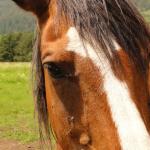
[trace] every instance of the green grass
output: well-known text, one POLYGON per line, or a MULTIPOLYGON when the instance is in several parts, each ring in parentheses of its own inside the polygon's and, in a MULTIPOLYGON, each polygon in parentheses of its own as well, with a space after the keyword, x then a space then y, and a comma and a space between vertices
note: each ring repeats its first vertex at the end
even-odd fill
POLYGON ((30 82, 31 84, 30 77, 30 65, 26 63, 0 63, 0 138, 3 139, 7 139, 16 140, 25 143, 34 141, 38 139, 37 128, 37 123, 35 119, 34 118, 34 104, 32 98, 32 92, 30 82))

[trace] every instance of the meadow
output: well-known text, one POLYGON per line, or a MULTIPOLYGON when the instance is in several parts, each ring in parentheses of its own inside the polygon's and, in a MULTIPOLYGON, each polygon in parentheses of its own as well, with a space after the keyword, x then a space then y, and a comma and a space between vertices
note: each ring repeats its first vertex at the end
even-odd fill
POLYGON ((0 139, 16 140, 22 143, 27 143, 36 141, 38 138, 38 133, 37 122, 35 118, 34 117, 34 105, 32 97, 30 69, 30 64, 28 63, 0 63, 0 139))

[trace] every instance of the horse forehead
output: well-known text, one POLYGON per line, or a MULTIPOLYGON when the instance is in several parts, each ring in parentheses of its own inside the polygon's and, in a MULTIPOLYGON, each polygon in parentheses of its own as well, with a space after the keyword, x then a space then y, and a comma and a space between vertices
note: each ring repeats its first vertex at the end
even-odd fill
POLYGON ((66 50, 68 51, 72 51, 77 54, 83 57, 87 57, 89 56, 89 52, 93 52, 93 50, 89 44, 88 43, 84 44, 86 43, 83 44, 83 42, 80 37, 77 30, 75 29, 77 28, 71 27, 70 27, 67 32, 67 36, 68 42, 66 50))
MULTIPOLYGON (((80 37, 78 32, 75 27, 70 27, 67 32, 68 43, 67 46, 66 50, 68 51, 72 51, 79 54, 84 57, 88 57, 87 56, 89 57, 94 55, 94 56, 96 55, 92 53, 96 53, 95 51, 90 44, 84 41, 83 43, 83 41, 80 37)), ((115 49, 115 50, 119 51, 121 48, 118 43, 114 40, 112 39, 115 49)))
MULTIPOLYGON (((85 41, 83 41, 83 40, 80 36, 76 28, 74 27, 70 27, 67 32, 66 34, 68 43, 67 44, 66 51, 70 51, 73 52, 78 55, 84 58, 89 58, 93 63, 94 64, 98 67, 100 72, 102 75, 105 74, 106 71, 110 69, 109 62, 109 61, 106 57, 106 56, 103 52, 103 51, 99 49, 99 52, 92 47, 89 42, 85 41)), ((116 41, 112 39, 113 43, 114 43, 114 47, 116 51, 118 51, 122 48, 115 42, 116 41)))

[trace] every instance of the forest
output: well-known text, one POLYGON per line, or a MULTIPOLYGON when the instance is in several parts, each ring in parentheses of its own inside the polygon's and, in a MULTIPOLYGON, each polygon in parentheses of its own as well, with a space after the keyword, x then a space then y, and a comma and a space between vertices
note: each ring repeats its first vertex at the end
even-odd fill
POLYGON ((33 33, 31 32, 15 32, 17 33, 13 33, 5 34, 0 36, 0 62, 27 62, 31 60, 32 56, 33 38, 33 33))
MULTIPOLYGON (((33 39, 34 31, 35 25, 36 27, 35 18, 29 13, 25 12, 19 8, 10 0, 0 0, 0 62, 6 61, 9 62, 24 61, 22 62, 30 61, 32 56, 33 39)), ((142 14, 149 23, 150 21, 150 0, 134 0, 134 1, 138 7, 142 14)))

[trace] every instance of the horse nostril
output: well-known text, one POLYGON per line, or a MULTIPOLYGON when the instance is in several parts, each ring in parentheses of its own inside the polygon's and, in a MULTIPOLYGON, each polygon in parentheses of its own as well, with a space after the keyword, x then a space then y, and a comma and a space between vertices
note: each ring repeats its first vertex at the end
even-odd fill
POLYGON ((88 134, 86 133, 82 133, 80 136, 80 137, 79 141, 81 145, 85 145, 89 144, 90 140, 90 138, 88 134))

